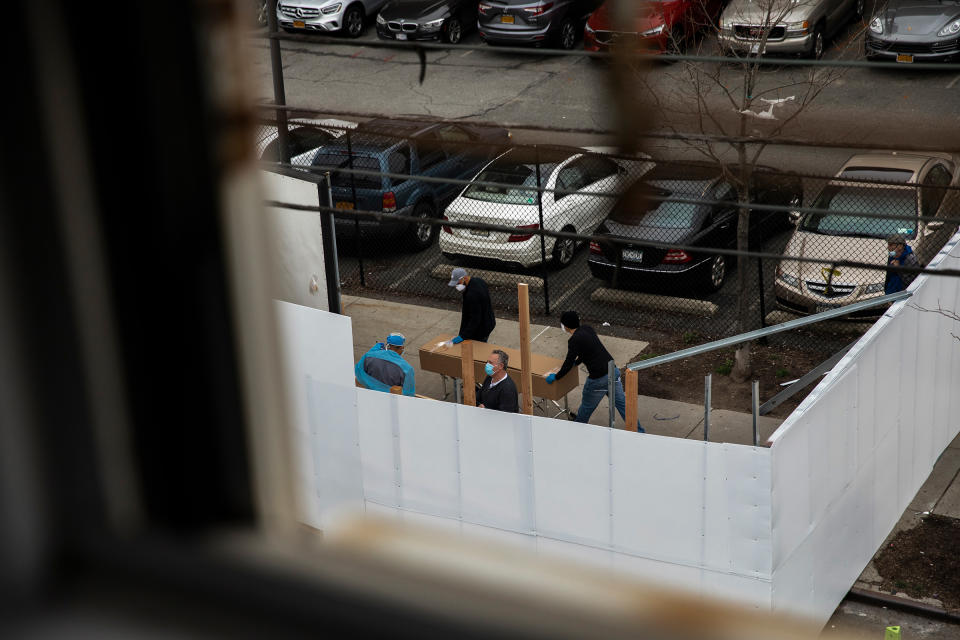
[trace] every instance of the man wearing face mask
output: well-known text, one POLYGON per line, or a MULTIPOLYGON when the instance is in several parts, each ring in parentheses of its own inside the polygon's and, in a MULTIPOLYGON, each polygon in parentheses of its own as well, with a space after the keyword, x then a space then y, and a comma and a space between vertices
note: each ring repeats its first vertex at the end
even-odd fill
MULTIPOLYGON (((601 400, 608 392, 608 364, 613 358, 600 341, 594 329, 588 325, 581 325, 578 314, 574 311, 566 311, 561 316, 561 328, 569 334, 567 355, 561 367, 556 374, 548 374, 545 381, 550 385, 558 378, 562 378, 573 367, 582 363, 588 368, 588 378, 583 388, 581 403, 575 417, 576 422, 586 423, 601 400)), ((621 416, 625 420, 625 396, 618 369, 616 375, 614 404, 621 416)), ((637 431, 642 434, 644 430, 638 420, 637 431)))
POLYGON ((467 271, 462 268, 453 268, 449 285, 463 294, 461 323, 458 335, 451 340, 451 344, 457 344, 465 340, 471 340, 483 342, 487 341, 496 324, 487 284, 478 277, 468 275, 467 271))
POLYGON ((367 388, 378 391, 389 392, 393 386, 402 386, 402 394, 408 396, 415 396, 415 373, 413 367, 401 357, 404 350, 405 338, 401 333, 391 333, 388 337, 386 343, 378 343, 365 354, 361 358, 355 367, 355 375, 358 381, 367 388))
MULTIPOLYGON (((888 249, 888 265, 892 267, 898 266, 919 267, 919 262, 912 250, 906 243, 906 237, 898 234, 887 237, 888 249)), ((885 294, 892 294, 906 289, 916 277, 916 273, 902 273, 890 270, 886 273, 885 288, 885 294)))
POLYGON ((486 377, 477 396, 477 407, 515 413, 519 412, 518 394, 516 386, 507 373, 508 355, 503 351, 498 349, 492 352, 485 366, 486 377))

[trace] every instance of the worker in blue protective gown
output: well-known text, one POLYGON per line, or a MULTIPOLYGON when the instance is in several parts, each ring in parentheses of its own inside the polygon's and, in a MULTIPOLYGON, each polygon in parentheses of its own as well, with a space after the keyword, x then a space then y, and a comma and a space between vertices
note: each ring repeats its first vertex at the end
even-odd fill
POLYGON ((388 337, 386 343, 378 343, 365 354, 361 358, 355 367, 355 375, 358 381, 366 387, 373 390, 388 392, 395 386, 402 387, 402 395, 411 396, 415 395, 415 373, 413 367, 402 358, 406 338, 400 333, 391 333, 388 337))

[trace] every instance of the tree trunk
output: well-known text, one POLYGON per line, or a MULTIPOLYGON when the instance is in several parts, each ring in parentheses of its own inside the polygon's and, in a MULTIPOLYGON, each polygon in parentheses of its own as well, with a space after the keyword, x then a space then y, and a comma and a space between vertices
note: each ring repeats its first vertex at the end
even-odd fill
MULTIPOLYGON (((737 258, 737 303, 738 307, 737 324, 737 333, 749 331, 751 298, 749 294, 749 284, 751 279, 748 275, 748 259, 741 254, 749 250, 749 233, 750 209, 742 205, 738 210, 738 219, 736 239, 737 249, 740 254, 737 258)), ((752 374, 750 342, 737 345, 734 358, 734 366, 731 372, 731 378, 736 382, 746 382, 752 374)), ((747 163, 745 144, 738 144, 738 159, 741 172, 737 200, 741 203, 750 203, 750 172, 747 163)))

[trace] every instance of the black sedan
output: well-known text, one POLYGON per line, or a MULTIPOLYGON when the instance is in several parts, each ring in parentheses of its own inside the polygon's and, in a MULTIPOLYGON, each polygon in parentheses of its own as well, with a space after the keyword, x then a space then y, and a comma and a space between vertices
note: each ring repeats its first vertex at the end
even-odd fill
POLYGON ((868 59, 896 61, 901 63, 926 62, 940 60, 945 61, 960 57, 960 3, 953 1, 931 0, 889 0, 872 19, 866 32, 865 43, 865 54, 868 59))
MULTIPOLYGON (((729 257, 711 252, 711 248, 736 248, 737 191, 724 177, 720 166, 709 163, 685 163, 681 164, 660 164, 631 187, 617 203, 606 221, 599 227, 597 234, 635 241, 635 243, 591 242, 588 263, 593 275, 616 286, 673 282, 682 278, 684 282, 713 291, 718 290, 726 280, 731 262, 729 257), (644 246, 651 242, 703 248, 693 251, 644 246), (705 200, 720 201, 717 205, 682 202, 664 202, 669 198, 684 200, 705 200)), ((751 200, 758 203, 798 207, 802 202, 802 184, 799 179, 772 173, 766 168, 758 168, 754 173, 751 200)), ((791 225, 789 212, 751 211, 751 241, 756 242, 791 225)))
POLYGON ((476 28, 478 15, 478 0, 389 0, 383 7, 377 17, 377 33, 379 38, 394 40, 443 40, 452 44, 458 44, 467 31, 476 28))

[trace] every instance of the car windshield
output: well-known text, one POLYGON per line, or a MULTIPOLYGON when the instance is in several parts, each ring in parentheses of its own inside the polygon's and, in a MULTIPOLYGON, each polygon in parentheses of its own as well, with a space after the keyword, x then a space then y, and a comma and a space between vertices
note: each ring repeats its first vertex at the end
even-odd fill
POLYGON ((696 204, 679 202, 662 202, 666 198, 699 198, 709 184, 705 181, 673 180, 651 180, 642 182, 628 192, 610 216, 611 220, 624 225, 666 229, 682 229, 696 226, 698 217, 705 212, 705 206, 696 204))
MULTIPOLYGON (((355 181, 351 182, 351 172, 332 171, 331 180, 333 187, 349 187, 354 186, 361 189, 382 189, 381 176, 353 174, 355 181)), ((337 169, 350 167, 350 158, 346 153, 340 154, 319 153, 315 158, 313 165, 321 169, 337 169)), ((378 172, 382 171, 379 161, 375 158, 367 156, 355 156, 353 158, 353 169, 378 172)))
MULTIPOLYGON (((464 197, 502 204, 535 204, 537 200, 537 181, 536 164, 527 164, 499 163, 489 167, 477 175, 476 182, 485 182, 496 183, 501 186, 471 184, 464 193, 464 197)), ((556 166, 555 164, 540 164, 541 181, 545 182, 556 166)))
POLYGON ((828 185, 813 204, 813 208, 828 209, 831 213, 819 214, 812 213, 805 216, 801 225, 802 230, 826 235, 883 238, 893 234, 900 234, 909 237, 915 237, 917 222, 917 203, 915 187, 882 187, 837 185, 828 185), (889 218, 870 218, 853 215, 857 213, 878 213, 892 216, 889 218))

